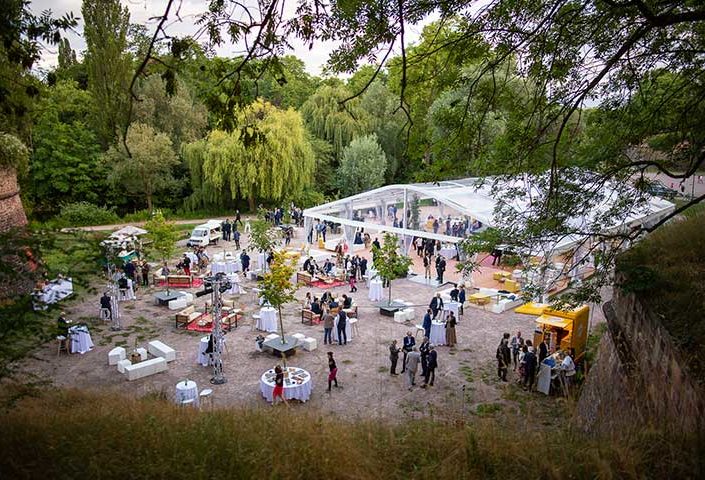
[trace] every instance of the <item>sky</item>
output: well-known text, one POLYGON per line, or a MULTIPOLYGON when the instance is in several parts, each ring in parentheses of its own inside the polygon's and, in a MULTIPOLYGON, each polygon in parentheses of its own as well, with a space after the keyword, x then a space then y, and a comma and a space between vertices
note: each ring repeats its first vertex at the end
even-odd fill
MULTIPOLYGON (((145 25, 152 34, 158 22, 152 18, 162 15, 168 0, 120 0, 127 7, 130 13, 130 22, 145 25)), ((293 49, 290 53, 297 56, 305 63, 307 71, 313 75, 320 75, 330 53, 334 48, 336 44, 318 42, 311 51, 297 39, 289 39, 293 49)), ((194 23, 198 13, 203 12, 207 5, 207 0, 181 0, 180 16, 181 22, 175 19, 168 24, 167 33, 176 36, 194 35, 198 28, 194 23)), ((75 17, 81 17, 81 8, 82 0, 33 0, 30 7, 36 14, 49 8, 55 16, 61 16, 69 12, 73 12, 75 17)), ((75 32, 68 32, 66 35, 73 49, 80 53, 85 49, 86 45, 82 37, 83 23, 81 19, 75 32)), ((49 69, 57 65, 58 51, 57 47, 46 48, 38 67, 45 69, 49 69)), ((407 34, 408 43, 412 43, 420 38, 421 26, 409 26, 407 34)), ((230 46, 216 50, 219 56, 231 56, 238 51, 237 46, 230 46)), ((286 5, 291 11, 295 6, 295 1, 288 1, 286 5)))

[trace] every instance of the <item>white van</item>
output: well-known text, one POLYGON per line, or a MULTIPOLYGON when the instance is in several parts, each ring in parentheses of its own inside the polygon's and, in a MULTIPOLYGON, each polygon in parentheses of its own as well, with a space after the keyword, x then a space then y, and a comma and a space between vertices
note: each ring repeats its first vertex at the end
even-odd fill
POLYGON ((191 236, 187 242, 187 246, 207 246, 211 243, 217 243, 222 237, 222 232, 221 223, 216 220, 209 220, 208 222, 197 226, 193 229, 191 236))

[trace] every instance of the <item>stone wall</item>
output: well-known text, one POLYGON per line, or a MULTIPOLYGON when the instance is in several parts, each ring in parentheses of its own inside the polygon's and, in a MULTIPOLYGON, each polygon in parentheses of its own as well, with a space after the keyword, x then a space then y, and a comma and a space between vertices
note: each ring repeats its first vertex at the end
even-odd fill
POLYGON ((605 433, 650 425, 686 432, 695 432, 705 427, 705 393, 702 386, 691 379, 681 366, 680 354, 654 313, 644 306, 634 294, 626 294, 615 289, 613 301, 606 304, 603 310, 609 327, 600 343, 598 355, 591 369, 578 402, 577 424, 588 432, 605 433))
POLYGON ((7 231, 15 227, 27 225, 27 220, 20 198, 16 174, 14 168, 7 167, 0 165, 0 233, 7 231))

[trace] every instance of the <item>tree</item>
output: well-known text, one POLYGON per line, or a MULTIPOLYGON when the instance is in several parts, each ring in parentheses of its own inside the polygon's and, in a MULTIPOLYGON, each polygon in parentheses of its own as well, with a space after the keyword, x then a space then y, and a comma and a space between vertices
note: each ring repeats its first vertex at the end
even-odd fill
POLYGON ((129 76, 131 65, 130 57, 126 52, 129 21, 129 13, 127 7, 122 7, 120 0, 85 0, 81 8, 85 24, 84 31, 87 47, 85 58, 89 79, 89 88, 95 99, 94 115, 96 122, 96 129, 102 144, 106 148, 115 142, 116 135, 129 124, 129 76))
MULTIPOLYGON (((270 223, 261 218, 252 222, 249 235, 250 239, 249 243, 261 253, 266 253, 274 250, 275 247, 279 244, 280 234, 278 229, 272 227, 270 223)), ((266 261, 262 268, 266 271, 267 267, 266 261)))
POLYGON ((286 344, 281 307, 286 303, 294 301, 297 289, 297 285, 291 282, 292 277, 296 271, 296 260, 287 256, 284 251, 273 252, 273 258, 270 271, 263 276, 259 283, 262 291, 261 296, 271 305, 278 310, 280 334, 282 344, 286 344))
POLYGON ((150 242, 147 248, 148 253, 154 258, 166 263, 176 252, 176 242, 180 238, 173 222, 168 222, 160 211, 157 211, 145 225, 147 232, 146 237, 150 242))
POLYGON ((93 97, 89 92, 78 89, 76 83, 62 81, 48 91, 48 95, 40 101, 33 131, 33 139, 34 149, 32 154, 29 186, 36 213, 52 214, 57 212, 62 204, 84 201, 95 204, 106 203, 107 173, 105 166, 101 161, 101 148, 95 133, 88 123, 88 119, 93 110, 93 97))
POLYGON ((4 192, 0 200, 0 209, 1 215, 0 232, 5 232, 16 227, 26 226, 27 220, 19 195, 19 189, 17 185, 17 173, 25 170, 28 162, 29 152, 26 146, 16 136, 0 132, 0 191, 4 192))
POLYGON ((140 84, 137 90, 139 101, 134 102, 133 111, 133 120, 151 126, 157 131, 169 135, 175 149, 179 152, 183 143, 193 142, 200 139, 204 136, 207 126, 207 112, 204 106, 194 99, 188 87, 179 77, 176 81, 176 89, 172 96, 166 92, 166 83, 159 75, 153 74, 144 79, 140 84))
POLYGON ((392 289, 392 281, 397 278, 408 276, 408 269, 412 262, 411 258, 398 252, 399 243, 396 235, 391 233, 384 233, 382 248, 373 247, 373 264, 379 275, 383 279, 388 283, 388 305, 391 305, 392 289))
POLYGON ((355 138, 343 151, 337 174, 341 194, 347 196, 356 194, 383 185, 386 168, 386 156, 377 142, 375 133, 367 136, 355 138))
POLYGON ((119 191, 131 196, 143 198, 149 211, 153 211, 153 198, 156 193, 174 186, 174 179, 171 170, 180 163, 173 150, 171 141, 165 133, 156 133, 152 127, 139 123, 134 123, 129 128, 126 142, 131 154, 129 155, 122 145, 112 147, 105 155, 108 164, 112 169, 109 180, 119 191))
POLYGON ((230 133, 217 130, 211 132, 205 142, 199 142, 195 145, 185 147, 184 155, 192 171, 197 170, 195 177, 202 179, 201 191, 211 192, 213 196, 227 195, 228 199, 247 198, 251 212, 255 210, 255 198, 278 201, 287 198, 292 198, 301 193, 310 182, 314 166, 314 156, 300 115, 292 109, 281 111, 268 102, 259 100, 237 113, 237 128, 230 133))

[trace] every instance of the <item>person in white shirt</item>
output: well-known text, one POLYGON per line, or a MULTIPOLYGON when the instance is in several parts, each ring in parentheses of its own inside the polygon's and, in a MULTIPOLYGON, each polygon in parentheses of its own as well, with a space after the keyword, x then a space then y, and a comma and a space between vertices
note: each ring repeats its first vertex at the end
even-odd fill
POLYGON ((570 388, 572 384, 576 371, 575 370, 575 364, 569 352, 565 352, 560 368, 565 380, 566 389, 567 389, 566 395, 570 395, 570 388))

